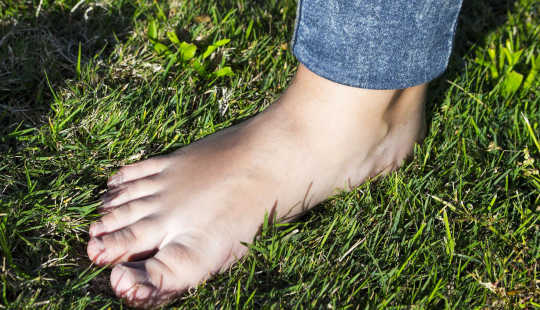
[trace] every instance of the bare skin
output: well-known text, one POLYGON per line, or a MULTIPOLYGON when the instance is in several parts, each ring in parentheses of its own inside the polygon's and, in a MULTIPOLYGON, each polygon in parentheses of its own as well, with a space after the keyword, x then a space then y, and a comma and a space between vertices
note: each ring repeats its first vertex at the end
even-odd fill
POLYGON ((300 65, 296 76, 288 89, 276 103, 255 117, 185 147, 169 155, 154 158, 121 168, 109 181, 109 191, 103 198, 103 218, 91 225, 87 252, 91 260, 99 265, 113 264, 111 284, 116 294, 132 306, 149 307, 162 304, 231 265, 246 253, 247 249, 241 242, 251 242, 256 235, 266 214, 270 214, 281 220, 290 220, 339 191, 348 190, 369 178, 397 168, 424 134, 424 100, 426 84, 403 90, 368 90, 349 87, 321 78, 300 65))

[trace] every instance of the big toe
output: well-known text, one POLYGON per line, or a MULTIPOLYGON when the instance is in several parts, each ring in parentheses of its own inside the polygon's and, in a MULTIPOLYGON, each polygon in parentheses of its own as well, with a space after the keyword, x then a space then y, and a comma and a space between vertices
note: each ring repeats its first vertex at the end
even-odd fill
POLYGON ((206 264, 205 259, 201 259, 199 255, 182 244, 174 243, 168 245, 162 249, 153 257, 143 261, 123 263, 115 266, 111 274, 111 285, 117 296, 123 298, 130 306, 141 307, 149 307, 161 305, 191 287, 195 286, 199 283, 207 278, 211 273, 206 264))
POLYGON ((124 299, 131 307, 148 307, 165 303, 168 299, 174 295, 174 292, 169 292, 161 285, 159 283, 155 284, 152 281, 147 268, 147 261, 140 261, 138 262, 130 262, 117 265, 113 268, 110 279, 112 288, 117 296, 124 299))
POLYGON ((92 237, 89 242, 87 248, 87 253, 90 259, 98 265, 103 265, 112 264, 145 258, 154 253, 165 236, 164 230, 156 228, 160 227, 156 219, 152 217, 148 217, 139 220, 133 224, 113 232, 102 235, 98 237, 92 237))

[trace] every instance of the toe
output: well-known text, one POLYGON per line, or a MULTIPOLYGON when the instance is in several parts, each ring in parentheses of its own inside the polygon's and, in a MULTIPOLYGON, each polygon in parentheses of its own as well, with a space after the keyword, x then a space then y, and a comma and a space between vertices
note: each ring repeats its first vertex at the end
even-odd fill
POLYGON ((122 264, 115 266, 111 275, 111 284, 117 296, 124 298, 131 306, 154 306, 162 304, 171 298, 196 285, 208 277, 210 273, 205 264, 188 248, 177 243, 168 245, 162 249, 153 257, 143 261, 122 264))
POLYGON ((176 285, 170 286, 165 285, 165 282, 172 282, 171 279, 175 279, 175 275, 171 273, 171 270, 161 262, 154 258, 151 258, 147 260, 129 263, 125 263, 117 265, 113 268, 110 279, 112 288, 117 296, 125 299, 128 305, 138 307, 147 307, 161 305, 171 298, 181 293, 183 290, 176 285))
POLYGON ((89 242, 87 248, 87 253, 90 259, 98 265, 102 265, 113 264, 147 257, 155 252, 159 245, 165 237, 165 230, 159 229, 160 225, 158 220, 152 217, 147 217, 137 221, 133 224, 116 231, 97 237, 92 237, 89 242))
POLYGON ((125 299, 130 306, 137 307, 150 306, 150 305, 159 303, 158 296, 159 288, 153 285, 149 279, 147 270, 146 270, 144 261, 141 262, 125 263, 117 265, 112 270, 110 279, 112 288, 117 296, 125 299))
POLYGON ((102 198, 102 209, 107 209, 119 206, 133 200, 156 194, 165 187, 165 180, 158 174, 153 175, 123 184, 118 188, 106 193, 102 198))
POLYGON ((90 237, 96 237, 115 231, 132 224, 141 219, 152 214, 159 206, 159 199, 155 196, 149 196, 130 201, 115 208, 108 209, 108 212, 98 221, 91 224, 89 231, 90 237))
POLYGON ((108 183, 107 183, 109 187, 114 187, 124 183, 128 182, 151 175, 156 174, 162 171, 167 167, 168 161, 166 156, 159 156, 130 165, 122 167, 119 171, 109 178, 108 183))

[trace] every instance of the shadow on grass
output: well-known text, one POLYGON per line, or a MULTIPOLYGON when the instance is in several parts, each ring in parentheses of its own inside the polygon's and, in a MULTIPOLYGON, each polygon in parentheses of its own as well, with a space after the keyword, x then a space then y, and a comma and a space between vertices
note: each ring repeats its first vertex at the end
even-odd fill
MULTIPOLYGON (((13 254, 11 266, 14 273, 26 275, 55 274, 54 286, 48 286, 47 281, 36 281, 29 287, 22 287, 18 278, 5 282, 4 301, 20 303, 38 286, 46 291, 45 295, 57 297, 62 289, 69 291, 67 282, 75 280, 65 275, 71 272, 73 267, 58 266, 53 261, 49 265, 48 257, 66 245, 66 238, 76 253, 86 253, 80 242, 74 242, 73 230, 60 237, 64 232, 56 225, 63 222, 55 219, 56 214, 65 211, 60 208, 58 212, 48 209, 55 201, 50 192, 31 195, 24 182, 19 182, 22 162, 28 160, 35 167, 42 167, 32 158, 8 156, 12 149, 18 149, 17 140, 7 135, 17 128, 22 129, 38 127, 46 123, 54 101, 49 86, 53 89, 64 86, 66 82, 77 77, 77 65, 81 46, 80 60, 82 65, 94 59, 105 59, 110 56, 117 44, 126 41, 133 27, 132 18, 136 8, 127 1, 120 1, 114 5, 82 4, 74 9, 66 8, 62 1, 46 2, 39 11, 37 2, 15 1, 8 4, 0 4, 0 154, 6 151, 2 174, 9 174, 2 180, 11 180, 9 184, 2 184, 3 190, 0 194, 3 210, 9 210, 9 216, 3 217, 5 227, 10 227, 5 232, 10 240, 8 248, 13 254), (27 246, 20 240, 32 240, 32 246, 27 246), (54 230, 46 229, 43 224, 54 226, 54 230), (32 228, 23 230, 21 225, 32 228)), ((32 176, 33 181, 46 189, 56 174, 41 174, 32 176)), ((78 263, 76 274, 81 274, 86 267, 87 258, 82 256, 71 258, 78 263)), ((73 293, 82 298, 84 293, 79 290, 73 293)), ((99 286, 94 290, 98 290, 104 286, 99 286)))
POLYGON ((126 1, 122 1, 120 5, 110 5, 84 4, 72 9, 66 8, 61 4, 54 3, 39 10, 36 2, 35 7, 22 4, 10 6, 14 12, 5 12, 0 21, 0 123, 4 124, 0 129, 0 135, 8 133, 21 123, 27 126, 36 126, 44 121, 43 115, 50 109, 49 105, 52 101, 52 95, 48 83, 54 89, 59 85, 63 85, 66 80, 76 78, 80 44, 81 48, 81 61, 82 65, 93 58, 106 58, 114 49, 115 44, 126 39, 132 28, 132 17, 135 8, 126 1))

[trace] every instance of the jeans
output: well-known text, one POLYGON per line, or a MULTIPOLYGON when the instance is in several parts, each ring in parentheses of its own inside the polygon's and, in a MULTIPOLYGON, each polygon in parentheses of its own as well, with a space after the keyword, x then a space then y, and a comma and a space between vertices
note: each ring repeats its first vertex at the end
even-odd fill
POLYGON ((350 86, 371 89, 402 89, 427 82, 437 77, 445 71, 452 48, 457 19, 461 6, 462 0, 299 0, 296 24, 292 42, 292 51, 299 61, 316 74, 332 81, 350 86))

